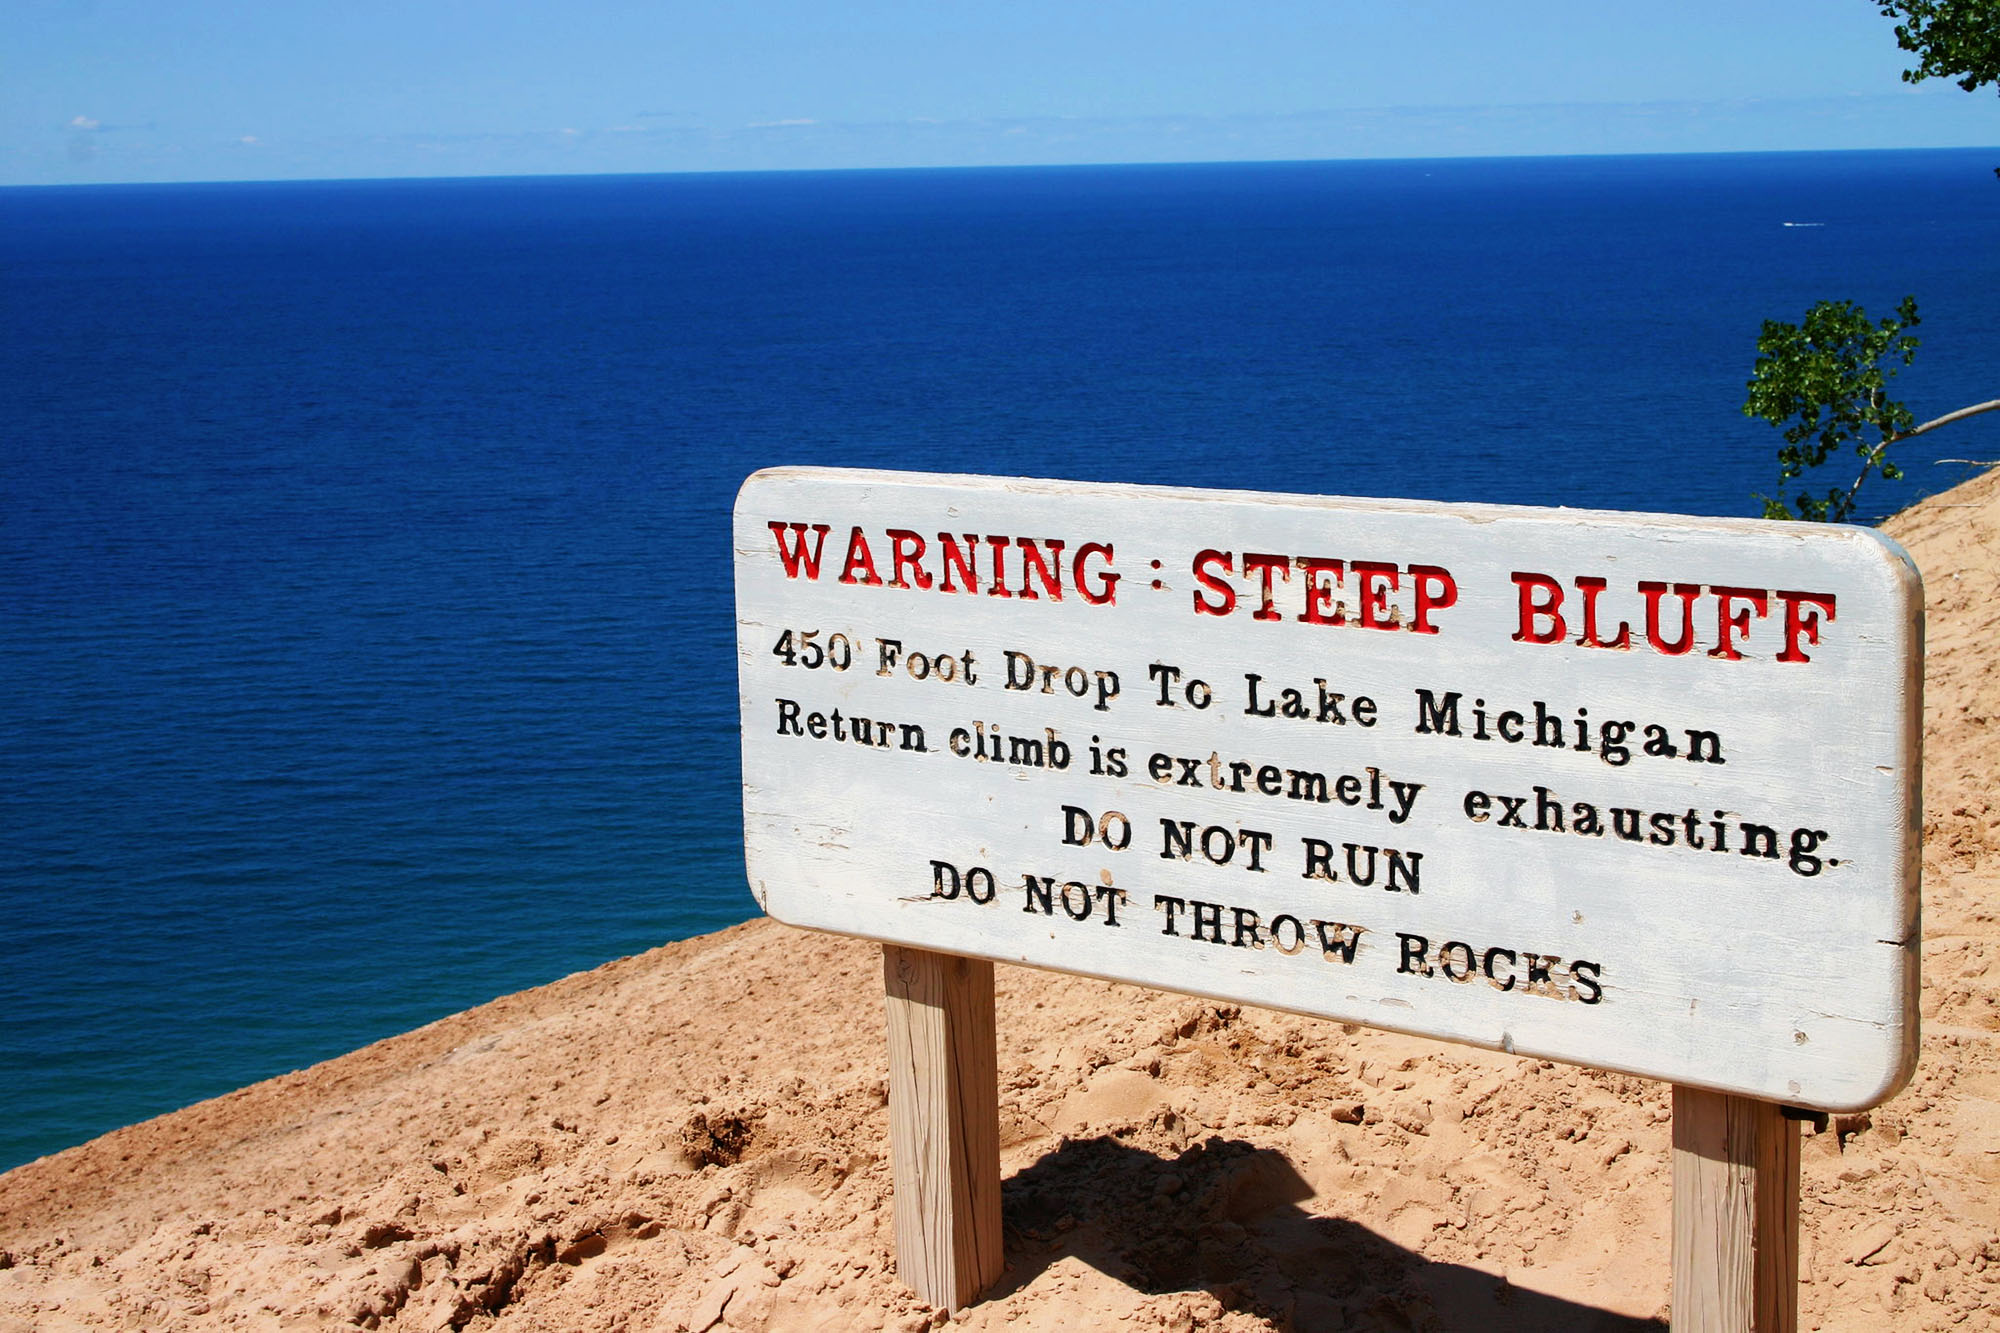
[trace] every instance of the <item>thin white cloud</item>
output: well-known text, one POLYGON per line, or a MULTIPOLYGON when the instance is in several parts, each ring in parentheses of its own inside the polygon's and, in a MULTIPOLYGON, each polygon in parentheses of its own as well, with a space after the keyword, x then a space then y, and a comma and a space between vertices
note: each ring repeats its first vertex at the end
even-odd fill
POLYGON ((788 118, 769 121, 751 122, 747 124, 746 128, 755 129, 813 126, 819 123, 816 119, 808 118, 788 118))

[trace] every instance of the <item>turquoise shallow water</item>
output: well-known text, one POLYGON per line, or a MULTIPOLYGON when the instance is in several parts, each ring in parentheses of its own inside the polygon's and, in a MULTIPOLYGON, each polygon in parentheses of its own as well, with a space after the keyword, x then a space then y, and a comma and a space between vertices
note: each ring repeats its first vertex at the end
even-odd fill
MULTIPOLYGON (((1910 291, 1924 304, 1926 348, 1905 383, 1920 413, 1993 396, 2000 212, 1987 152, 1511 160, 0 190, 0 478, 0 1167, 609 958, 743 919, 727 517, 735 486, 761 465, 823 463, 1431 498, 1748 514, 1771 477, 1775 433, 1736 414, 1758 321, 1837 295, 1885 308, 1910 291)), ((1964 475, 1928 457, 2000 457, 1983 424, 1911 454, 1911 482, 1876 493, 1875 513, 1964 475)))

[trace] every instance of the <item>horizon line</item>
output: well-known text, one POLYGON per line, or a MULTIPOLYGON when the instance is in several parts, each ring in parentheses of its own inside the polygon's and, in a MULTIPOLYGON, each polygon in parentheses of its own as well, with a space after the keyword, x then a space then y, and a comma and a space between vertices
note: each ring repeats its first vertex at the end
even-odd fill
POLYGON ((2000 153, 2000 141, 1992 145, 1924 144, 1884 147, 1753 149, 1698 149, 1645 152, 1587 150, 1565 153, 1416 154, 1388 156, 1225 158, 1023 163, 958 163, 716 169, 666 169, 647 171, 469 172, 422 175, 226 176, 188 180, 146 180, 46 183, 0 183, 0 192, 141 189, 230 185, 307 185, 417 183, 455 181, 601 180, 675 177, 719 177, 841 175, 942 172, 1014 172, 1165 168, 1529 161, 1887 155, 1902 153, 2000 153))

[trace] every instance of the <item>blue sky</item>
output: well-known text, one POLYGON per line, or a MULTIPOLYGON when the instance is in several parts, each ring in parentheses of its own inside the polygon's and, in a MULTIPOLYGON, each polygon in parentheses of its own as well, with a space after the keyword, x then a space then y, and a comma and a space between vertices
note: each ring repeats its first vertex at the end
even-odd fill
POLYGON ((1631 7, 1602 0, 1256 3, 988 0, 743 0, 711 4, 425 0, 276 3, 232 0, 9 0, 0 5, 0 184, 1151 161, 1958 146, 2000 144, 2000 98, 1934 81, 1913 88, 1898 81, 1906 59, 1872 0, 1689 0, 1631 7))

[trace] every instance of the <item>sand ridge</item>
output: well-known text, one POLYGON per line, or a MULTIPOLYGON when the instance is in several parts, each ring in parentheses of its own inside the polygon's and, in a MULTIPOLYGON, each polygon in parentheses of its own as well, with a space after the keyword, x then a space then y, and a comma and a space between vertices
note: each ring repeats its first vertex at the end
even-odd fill
MULTIPOLYGON (((893 1277, 879 949, 759 921, 618 961, 0 1174, 0 1331, 91 1329, 915 1330, 947 1323, 893 1277)), ((1007 1274, 986 1301, 948 1321, 981 1329, 1635 1329, 1664 1327, 1669 1289, 1668 1089, 1664 1084, 1091 980, 1002 966, 998 1002, 1007 1274)), ((1992 732, 2000 715, 2000 474, 1989 473, 1885 524, 1915 555, 1927 583, 1923 1053, 1913 1084, 1886 1105, 1807 1134, 1802 1181, 1801 1325, 1809 1329, 2000 1329, 2000 872, 1992 732)))

